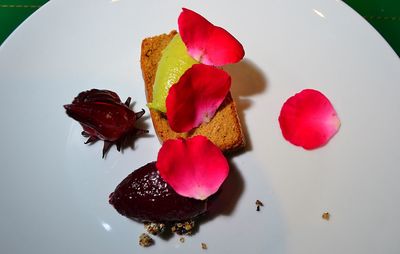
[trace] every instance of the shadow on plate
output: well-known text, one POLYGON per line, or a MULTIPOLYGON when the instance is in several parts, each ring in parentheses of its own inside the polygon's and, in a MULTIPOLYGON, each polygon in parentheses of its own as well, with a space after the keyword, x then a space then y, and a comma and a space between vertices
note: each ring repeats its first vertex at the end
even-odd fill
POLYGON ((238 63, 224 66, 224 70, 229 73, 232 79, 231 92, 233 98, 235 102, 242 127, 246 140, 246 148, 243 152, 252 150, 252 145, 246 124, 245 110, 246 111, 252 106, 253 102, 250 97, 255 95, 260 94, 266 91, 268 87, 268 81, 262 70, 257 67, 250 59, 245 59, 238 63))
POLYGON ((228 216, 232 214, 235 209, 236 205, 240 199, 245 187, 243 176, 241 175, 240 171, 234 163, 230 160, 229 162, 230 168, 229 176, 228 177, 223 184, 220 189, 215 195, 211 197, 208 203, 208 211, 206 215, 200 219, 200 224, 208 222, 221 215, 228 216))

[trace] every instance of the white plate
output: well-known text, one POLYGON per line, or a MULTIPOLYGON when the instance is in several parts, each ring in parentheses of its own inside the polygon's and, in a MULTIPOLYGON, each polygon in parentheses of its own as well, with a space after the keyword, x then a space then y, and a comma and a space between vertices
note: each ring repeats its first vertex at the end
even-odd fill
MULTIPOLYGON (((400 253, 399 195, 400 134, 400 60, 371 26, 342 2, 330 0, 278 1, 119 1, 101 0, 75 1, 51 1, 20 26, 0 48, 1 119, 0 224, 0 253, 134 253, 141 251, 152 253, 201 253, 200 242, 206 242, 210 253, 400 253), (143 226, 119 215, 108 203, 108 195, 128 173, 154 159, 160 146, 156 137, 138 139, 134 148, 118 153, 114 147, 105 160, 101 159, 101 144, 84 145, 78 124, 66 116, 62 105, 71 101, 78 92, 94 87, 115 90, 123 99, 132 95, 136 110, 146 106, 139 62, 141 39, 175 29, 178 15, 183 6, 197 11, 235 35, 245 45, 246 57, 243 62, 229 68, 234 80, 233 89, 250 145, 248 151, 232 159, 233 168, 229 188, 224 190, 223 213, 202 224, 198 233, 181 244, 176 237, 166 240, 156 238, 156 245, 145 250, 138 246, 138 235, 143 232, 143 226), (282 103, 289 97, 304 88, 318 88, 331 99, 342 121, 342 128, 326 147, 311 152, 289 145, 281 135, 277 119, 282 103), (254 201, 261 199, 265 206, 257 213, 254 201), (331 221, 322 220, 321 216, 327 210, 331 215, 331 221)), ((144 121, 154 135, 149 118, 144 121)))

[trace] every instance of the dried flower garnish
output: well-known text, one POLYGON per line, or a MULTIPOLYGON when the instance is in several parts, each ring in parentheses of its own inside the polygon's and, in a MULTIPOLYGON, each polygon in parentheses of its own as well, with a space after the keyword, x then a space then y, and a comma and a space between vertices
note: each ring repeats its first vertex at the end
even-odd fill
POLYGON ((328 212, 324 212, 322 215, 322 219, 327 220, 327 222, 330 218, 330 213, 328 212))
POLYGON ((208 65, 221 66, 226 64, 235 63, 239 61, 243 58, 245 53, 243 47, 237 39, 224 29, 214 25, 200 15, 193 11, 185 8, 183 8, 178 20, 179 32, 188 50, 188 52, 192 57, 200 62, 208 65))
POLYGON ((340 126, 340 121, 334 108, 329 100, 321 92, 311 89, 306 89, 289 98, 284 104, 280 112, 279 121, 282 133, 285 139, 296 146, 300 146, 308 150, 318 148, 326 144, 337 132, 340 126))
POLYGON ((67 115, 79 122, 83 128, 82 136, 89 138, 85 143, 92 143, 100 140, 104 140, 103 153, 103 158, 112 145, 116 144, 118 152, 119 151, 128 138, 149 132, 146 130, 139 129, 135 127, 136 121, 144 114, 144 110, 136 113, 132 111, 129 107, 131 99, 129 96, 124 104, 122 102, 117 94, 108 90, 103 90, 94 89, 82 92, 75 98, 71 104, 64 105, 67 115))
POLYGON ((166 101, 168 123, 175 132, 187 132, 204 122, 208 122, 213 117, 229 91, 231 84, 231 77, 224 71, 215 67, 202 64, 195 64, 182 75, 178 82, 170 88, 166 101))
POLYGON ((142 233, 139 237, 139 245, 143 247, 148 247, 154 244, 154 240, 147 234, 146 233, 142 233))
POLYGON ((206 243, 201 243, 201 248, 205 250, 209 248, 208 247, 206 243))
POLYGON ((157 167, 162 178, 179 194, 185 197, 190 197, 196 199, 203 200, 216 192, 225 180, 229 172, 229 165, 221 150, 205 137, 201 135, 186 139, 180 139, 168 140, 164 142, 158 154, 157 167))
POLYGON ((179 240, 182 244, 183 243, 185 242, 185 238, 184 237, 180 237, 179 240))

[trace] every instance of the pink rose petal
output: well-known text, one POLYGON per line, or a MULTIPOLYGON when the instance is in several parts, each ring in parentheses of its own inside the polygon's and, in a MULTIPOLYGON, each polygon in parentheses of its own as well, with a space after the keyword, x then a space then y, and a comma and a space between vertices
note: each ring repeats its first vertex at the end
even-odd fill
POLYGON ((167 117, 171 129, 177 132, 186 132, 198 126, 202 123, 211 119, 223 101, 229 91, 231 83, 231 77, 224 71, 215 67, 202 64, 195 64, 183 74, 179 81, 170 88, 168 95, 166 99, 167 117))
POLYGON ((228 175, 229 171, 229 166, 226 159, 218 147, 216 146, 204 136, 197 136, 187 139, 177 139, 165 141, 159 151, 156 165, 162 178, 179 194, 183 196, 203 200, 216 192, 222 184, 228 175))
POLYGON ((239 61, 243 58, 245 53, 243 47, 238 40, 223 28, 215 26, 203 17, 195 12, 185 8, 183 8, 178 20, 179 32, 183 41, 188 49, 188 53, 195 59, 204 64, 217 66, 221 66, 226 64, 235 63, 239 61))
POLYGON ((340 121, 334 108, 329 100, 321 92, 310 89, 306 89, 289 98, 284 104, 281 110, 279 118, 280 128, 285 139, 296 146, 300 146, 308 150, 318 148, 324 145, 333 137, 340 127, 340 121))

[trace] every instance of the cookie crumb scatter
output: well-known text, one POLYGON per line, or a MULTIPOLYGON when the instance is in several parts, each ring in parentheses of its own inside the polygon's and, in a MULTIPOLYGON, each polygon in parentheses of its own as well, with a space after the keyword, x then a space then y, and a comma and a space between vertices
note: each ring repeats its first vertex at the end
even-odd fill
POLYGON ((171 231, 179 235, 191 235, 195 226, 195 224, 194 220, 190 220, 188 221, 175 223, 171 228, 171 231))
POLYGON ((328 212, 324 212, 322 215, 322 219, 327 220, 327 222, 330 218, 330 213, 328 212))
POLYGON ((142 233, 139 237, 139 245, 143 247, 148 247, 154 244, 154 240, 147 234, 146 233, 142 233))
POLYGON ((260 207, 265 205, 261 202, 261 201, 257 199, 255 203, 256 205, 256 211, 260 211, 260 207))
POLYGON ((149 234, 156 235, 160 234, 164 232, 165 228, 166 227, 164 223, 163 223, 147 222, 149 223, 145 223, 144 226, 146 230, 149 234))
POLYGON ((208 247, 206 243, 201 243, 201 248, 205 250, 209 248, 208 247))
POLYGON ((180 237, 179 240, 182 244, 183 243, 185 242, 185 238, 184 237, 180 237))

